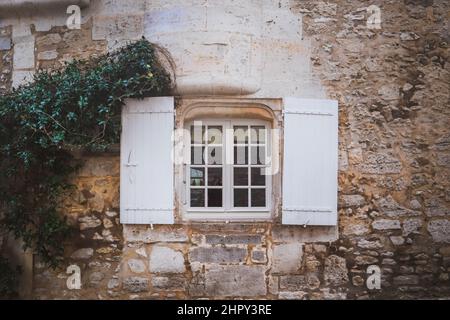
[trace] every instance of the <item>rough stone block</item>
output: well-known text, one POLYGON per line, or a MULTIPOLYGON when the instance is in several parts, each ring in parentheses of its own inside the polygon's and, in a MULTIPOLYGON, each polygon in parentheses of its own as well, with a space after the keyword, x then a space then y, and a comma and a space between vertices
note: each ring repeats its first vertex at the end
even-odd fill
POLYGON ((324 274, 324 279, 331 285, 335 286, 339 286, 345 284, 349 281, 348 271, 345 258, 334 255, 331 255, 325 259, 324 274))
POLYGON ((13 65, 14 69, 30 69, 34 68, 35 63, 34 58, 34 36, 30 36, 26 37, 20 38, 20 42, 14 43, 14 48, 13 65))
POLYGON ((217 235, 207 234, 209 235, 205 235, 205 240, 207 244, 215 245, 218 244, 230 245, 235 244, 260 244, 262 241, 262 236, 260 235, 217 235))
POLYGON ((394 276, 393 281, 394 285, 417 285, 419 282, 419 277, 416 275, 403 275, 395 277, 394 276))
POLYGON ((340 207, 344 208, 353 207, 358 207, 363 206, 366 202, 364 197, 360 195, 354 194, 356 195, 344 195, 340 196, 339 201, 340 199, 339 203, 340 207))
POLYGON ((154 245, 151 251, 149 262, 149 268, 150 272, 155 273, 181 273, 185 272, 184 258, 182 253, 171 248, 158 245, 154 245))
POLYGON ((376 220, 372 223, 372 227, 376 230, 388 230, 401 229, 401 225, 399 220, 379 219, 377 220, 376 220))
POLYGON ((158 290, 185 291, 186 281, 185 277, 181 276, 156 276, 152 278, 151 282, 154 289, 158 290))
POLYGON ((434 221, 430 221, 427 228, 433 239, 433 241, 440 243, 450 243, 450 221, 448 220, 432 220, 434 221))
POLYGON ((262 296, 266 295, 267 291, 265 277, 265 268, 262 266, 249 266, 239 265, 237 266, 217 266, 207 271, 205 277, 205 292, 207 296, 221 297, 234 296, 239 297, 243 297, 247 296, 252 297, 262 296))
POLYGON ((0 51, 5 50, 10 50, 11 48, 11 38, 9 37, 4 36, 0 36, 0 51))
POLYGON ((294 273, 300 270, 303 253, 302 243, 289 243, 287 244, 274 245, 273 250, 273 256, 272 273, 294 273))
POLYGON ((209 248, 205 247, 195 247, 190 250, 189 257, 190 262, 213 263, 236 263, 245 261, 247 254, 247 249, 232 247, 221 247, 218 246, 209 248))
POLYGON ((134 293, 136 293, 148 291, 149 287, 149 281, 147 278, 139 277, 129 277, 123 280, 123 288, 128 291, 134 293))
POLYGON ((50 50, 48 51, 39 52, 38 55, 38 60, 52 60, 57 58, 58 56, 58 54, 56 50, 50 50))
POLYGON ((109 16, 95 16, 94 19, 92 31, 92 40, 117 39, 137 40, 142 37, 144 28, 143 25, 143 13, 138 13, 136 14, 128 14, 109 16))
POLYGON ((364 173, 381 175, 382 174, 397 174, 401 172, 402 166, 400 161, 391 154, 383 153, 369 153, 365 162, 359 165, 360 170, 364 173))
POLYGON ((267 262, 267 258, 266 251, 263 249, 253 249, 251 253, 251 258, 252 262, 257 263, 265 263, 267 262))
POLYGON ((130 269, 133 273, 143 273, 145 270, 145 265, 143 261, 138 259, 131 259, 128 261, 128 265, 130 269))
POLYGON ((92 257, 94 252, 93 248, 81 248, 72 253, 71 258, 74 259, 78 259, 83 260, 88 259, 92 257))
POLYGON ((34 72, 35 71, 30 71, 14 70, 12 74, 12 87, 15 88, 23 84, 25 84, 33 80, 34 72))
POLYGON ((337 227, 331 227, 309 226, 306 228, 300 228, 296 226, 274 225, 272 232, 272 238, 275 243, 286 242, 286 243, 293 242, 307 243, 308 242, 326 242, 335 241, 338 235, 337 231, 337 227))
POLYGON ((423 222, 422 220, 417 218, 412 218, 414 219, 407 219, 403 221, 403 225, 402 234, 403 236, 407 236, 412 233, 419 233, 420 228, 423 226, 423 222))
POLYGON ((124 226, 124 237, 126 241, 133 242, 155 243, 156 242, 187 242, 188 238, 187 229, 182 227, 168 226, 157 226, 152 229, 146 226, 124 226))

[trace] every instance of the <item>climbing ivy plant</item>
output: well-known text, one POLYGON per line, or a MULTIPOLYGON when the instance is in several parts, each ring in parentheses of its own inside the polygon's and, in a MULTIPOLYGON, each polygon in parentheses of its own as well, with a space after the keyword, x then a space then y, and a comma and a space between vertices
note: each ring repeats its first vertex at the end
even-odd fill
POLYGON ((65 219, 60 205, 62 197, 70 190, 70 175, 76 172, 81 164, 71 155, 74 149, 104 150, 110 145, 119 141, 121 127, 120 122, 121 108, 126 98, 140 98, 167 94, 171 86, 171 79, 158 59, 157 48, 146 40, 143 39, 100 57, 84 61, 78 60, 68 63, 60 70, 38 72, 34 77, 34 81, 0 97, 0 231, 13 234, 17 238, 23 239, 24 249, 31 248, 53 267, 57 266, 63 255, 63 244, 69 235, 71 230, 65 219))

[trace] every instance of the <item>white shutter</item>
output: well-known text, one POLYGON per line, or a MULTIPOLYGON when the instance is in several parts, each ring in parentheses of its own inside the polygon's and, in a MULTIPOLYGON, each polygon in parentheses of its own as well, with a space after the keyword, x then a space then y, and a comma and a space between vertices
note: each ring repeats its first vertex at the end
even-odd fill
POLYGON ((337 225, 337 181, 338 159, 338 103, 334 100, 304 99, 288 97, 283 99, 284 109, 284 158, 282 196, 282 223, 296 225, 337 225))
POLYGON ((120 190, 120 222, 128 224, 174 224, 174 205, 173 195, 174 191, 173 164, 171 155, 173 142, 172 137, 174 126, 174 97, 154 97, 141 100, 129 99, 122 111, 120 190))

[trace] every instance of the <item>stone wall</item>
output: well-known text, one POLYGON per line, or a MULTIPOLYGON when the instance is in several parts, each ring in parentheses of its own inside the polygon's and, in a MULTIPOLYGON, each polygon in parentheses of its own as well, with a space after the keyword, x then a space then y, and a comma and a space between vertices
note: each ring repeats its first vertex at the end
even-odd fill
MULTIPOLYGON (((337 237, 334 228, 290 226, 269 223, 191 224, 167 226, 123 226, 118 223, 119 202, 119 154, 81 155, 86 163, 74 181, 77 188, 72 197, 65 202, 65 213, 80 232, 67 245, 67 259, 60 269, 49 270, 35 258, 33 289, 35 298, 121 299, 160 298, 228 298, 241 297, 291 299, 421 298, 450 297, 450 191, 449 39, 448 23, 450 6, 446 1, 317 1, 290 0, 270 3, 281 10, 274 13, 277 18, 267 19, 266 24, 277 28, 285 12, 303 22, 302 43, 309 43, 302 55, 312 61, 303 70, 312 70, 306 76, 319 79, 328 97, 339 100, 340 122, 339 226, 337 237), (365 285, 368 265, 378 265, 382 272, 381 290, 369 290, 365 285), (82 290, 68 290, 66 268, 70 264, 81 266, 82 290), (368 29, 366 8, 370 3, 381 7, 381 29, 368 29)), ((101 53, 127 40, 138 38, 145 32, 145 8, 142 1, 100 3, 89 9, 93 17, 85 20, 81 30, 69 30, 65 27, 31 28, 25 38, 14 38, 11 25, 0 28, 0 91, 10 89, 13 55, 21 40, 34 39, 32 59, 16 59, 28 71, 37 68, 55 68, 68 59, 101 53), (123 14, 125 3, 130 16, 123 14), (96 17, 95 9, 104 14, 96 17)), ((275 92, 276 84, 266 84, 265 93, 275 92)), ((288 46, 281 51, 289 53, 288 46)))

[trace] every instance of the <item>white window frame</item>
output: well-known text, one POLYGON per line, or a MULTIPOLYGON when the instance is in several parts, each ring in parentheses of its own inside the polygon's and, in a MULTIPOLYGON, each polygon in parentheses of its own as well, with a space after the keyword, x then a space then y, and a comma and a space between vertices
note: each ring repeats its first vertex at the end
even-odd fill
MULTIPOLYGON (((272 175, 266 175, 266 207, 250 207, 250 196, 249 199, 249 207, 233 208, 233 165, 226 159, 234 159, 233 137, 232 130, 233 126, 253 126, 251 125, 265 126, 266 130, 266 154, 272 154, 272 148, 271 125, 269 121, 254 119, 234 119, 212 118, 207 118, 190 121, 185 124, 185 128, 189 133, 189 137, 187 145, 185 149, 185 157, 188 161, 184 166, 184 170, 183 174, 184 178, 183 192, 185 193, 182 218, 186 221, 266 221, 272 219, 271 209, 272 207, 272 175), (222 155, 223 167, 223 178, 222 185, 223 191, 222 197, 223 208, 194 207, 190 207, 190 168, 191 150, 190 127, 197 121, 201 121, 203 125, 221 125, 223 128, 223 150, 222 155)), ((251 142, 249 138, 249 157, 247 166, 251 167, 251 142)), ((250 176, 247 187, 250 190, 250 176)), ((270 164, 265 163, 266 167, 270 164)))

